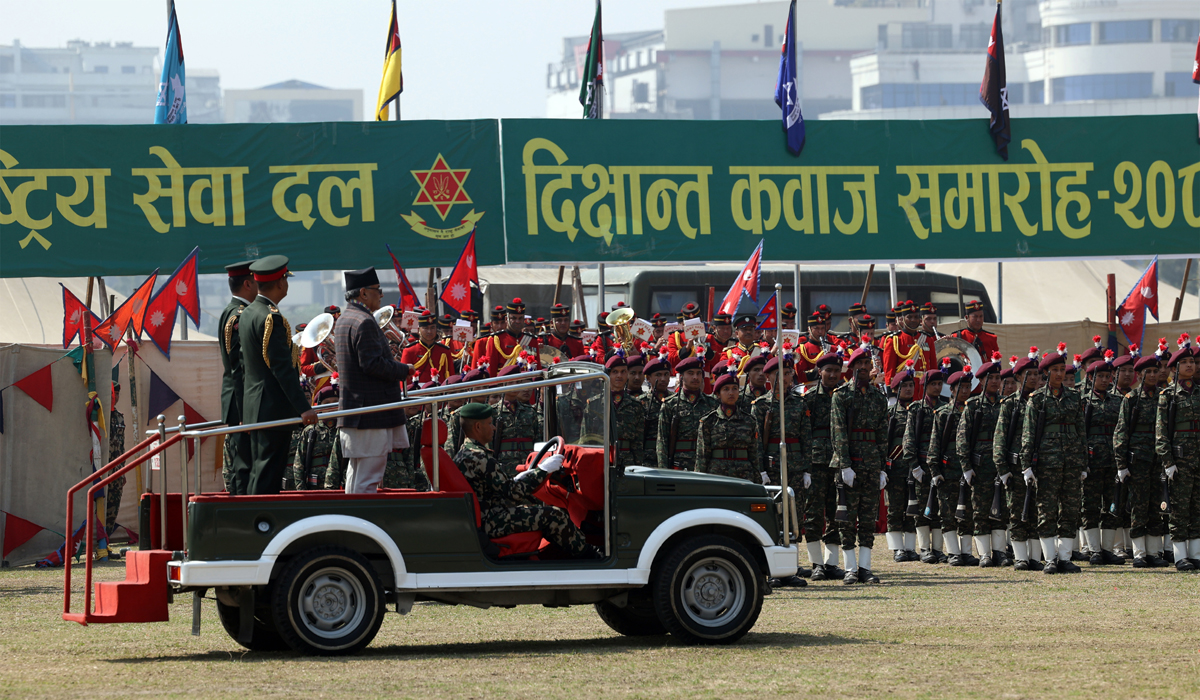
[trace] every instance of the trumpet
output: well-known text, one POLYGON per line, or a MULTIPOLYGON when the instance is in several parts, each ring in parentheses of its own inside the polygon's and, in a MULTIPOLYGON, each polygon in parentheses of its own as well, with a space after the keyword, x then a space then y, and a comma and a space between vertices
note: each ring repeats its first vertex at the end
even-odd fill
POLYGON ((306 348, 316 348, 317 355, 322 364, 331 372, 337 372, 337 365, 335 345, 332 333, 335 322, 334 317, 328 313, 322 313, 313 318, 307 325, 301 336, 299 344, 306 348))
POLYGON ((399 326, 395 319, 395 307, 388 305, 382 307, 374 312, 373 316, 391 347, 394 358, 399 362, 408 336, 399 326))

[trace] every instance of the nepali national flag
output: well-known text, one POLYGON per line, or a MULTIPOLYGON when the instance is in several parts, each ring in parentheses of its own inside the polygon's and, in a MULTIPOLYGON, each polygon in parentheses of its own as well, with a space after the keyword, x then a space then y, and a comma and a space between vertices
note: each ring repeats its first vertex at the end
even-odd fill
POLYGON ((111 315, 100 324, 94 328, 94 334, 111 349, 115 349, 127 329, 133 327, 135 336, 141 336, 145 311, 150 299, 157 278, 158 270, 156 269, 111 315))
POLYGON ((1157 255, 1152 261, 1124 300, 1116 309, 1118 322, 1130 344, 1136 343, 1141 348, 1144 333, 1145 315, 1148 310, 1158 320, 1157 267, 1157 255))
POLYGON ((420 306, 420 300, 408 279, 402 267, 390 249, 390 245, 385 245, 393 263, 394 269, 397 276, 399 289, 399 310, 402 312, 407 311, 411 311, 420 306))
POLYGON ((147 307, 144 324, 147 334, 158 349, 169 359, 170 344, 176 317, 176 308, 182 307, 195 324, 199 327, 199 302, 197 278, 197 255, 200 248, 196 247, 162 286, 147 307))
POLYGON ((772 330, 777 328, 778 302, 777 297, 779 292, 775 292, 767 301, 759 311, 757 315, 765 317, 756 328, 761 329, 772 330))
POLYGON ((718 309, 717 313, 735 314, 743 293, 750 297, 753 301, 757 301, 763 243, 760 241, 741 272, 727 293, 718 309))
POLYGON ((797 65, 795 45, 795 30, 794 25, 796 2, 792 0, 786 25, 774 99, 782 111, 782 123, 786 136, 786 146, 793 156, 799 156, 805 142, 805 125, 798 98, 797 83, 797 65))
POLYGON ((77 336, 82 345, 86 340, 85 325, 90 316, 90 327, 95 330, 102 320, 68 289, 62 285, 62 294, 64 313, 63 348, 67 348, 77 336))
POLYGON ((479 284, 475 246, 475 231, 472 231, 456 264, 443 289, 440 300, 455 310, 460 316, 471 309, 472 293, 472 282, 477 288, 479 284))
POLYGON ((980 98, 982 103, 991 113, 989 129, 994 140, 996 150, 1004 160, 1008 161, 1008 145, 1011 140, 1008 97, 1001 20, 1001 6, 998 2, 987 52, 987 59, 984 76, 980 88, 980 98))

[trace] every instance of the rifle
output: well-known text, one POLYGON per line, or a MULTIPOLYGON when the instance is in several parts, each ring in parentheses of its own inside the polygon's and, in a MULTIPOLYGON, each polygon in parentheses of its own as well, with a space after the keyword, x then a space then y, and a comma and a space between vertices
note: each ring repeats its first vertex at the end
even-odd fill
POLYGON ((1083 438, 1086 452, 1084 473, 1090 473, 1091 459, 1093 455, 1093 451, 1089 442, 1090 430, 1094 408, 1090 393, 1086 395, 1086 404, 1084 408, 1084 434, 1083 438))
MULTIPOLYGON (((1168 400, 1166 427, 1166 439, 1172 454, 1176 459, 1183 456, 1181 447, 1174 444, 1175 425, 1177 413, 1176 398, 1176 393, 1172 392, 1168 400)), ((1160 511, 1164 514, 1170 514, 1170 480, 1164 471, 1160 476, 1161 488, 1160 511)), ((1176 370, 1176 384, 1178 387, 1178 370, 1176 370)))
MULTIPOLYGON (((1027 483, 1021 521, 1032 524, 1036 519, 1036 488, 1032 483, 1027 483)), ((1031 460, 1031 466, 1037 466, 1040 445, 1044 433, 1045 421, 1045 411, 1044 406, 1039 410, 1035 424, 1034 443, 1031 460)))
POLYGON ((1119 475, 1115 477, 1116 491, 1116 498, 1110 505, 1109 512, 1114 515, 1120 515, 1124 512, 1123 508, 1127 505, 1128 495, 1128 491, 1125 482, 1120 479, 1119 475))
MULTIPOLYGON (((906 511, 906 516, 916 516, 922 513, 920 508, 916 485, 918 483, 925 483, 925 476, 918 482, 912 477, 910 471, 908 479, 909 483, 909 490, 908 507, 906 511)), ((916 438, 917 446, 919 448, 921 434, 924 418, 924 406, 918 406, 916 414, 914 418, 914 429, 916 438)), ((926 462, 922 464, 918 448, 917 460, 919 466, 927 467, 926 462)), ((928 504, 924 510, 927 514, 932 504, 928 504)), ((929 471, 926 467, 925 472, 929 471)))
POLYGON ((1003 487, 1002 481, 998 475, 994 480, 994 497, 991 505, 989 519, 997 521, 1002 521, 1001 513, 1002 503, 1002 496, 1001 494, 1003 487))
MULTIPOLYGON (((846 492, 846 486, 841 476, 841 470, 835 470, 834 475, 835 484, 837 492, 837 505, 834 518, 835 522, 851 522, 851 517, 848 508, 848 496, 846 492)), ((853 402, 847 408, 846 422, 847 438, 847 450, 849 453, 849 435, 853 430, 853 402)), ((855 390, 857 390, 858 383, 856 374, 855 385, 855 390)), ((851 463, 853 464, 853 457, 851 454, 851 463)))
POLYGON ((675 462, 675 451, 678 429, 678 413, 672 416, 669 439, 668 446, 668 466, 673 469, 678 468, 675 462))
MULTIPOLYGON (((982 461, 981 457, 975 450, 976 439, 981 419, 980 413, 977 409, 973 414, 968 432, 968 459, 972 467, 979 466, 982 461)), ((965 477, 960 480, 959 501, 956 510, 956 520, 963 522, 969 518, 970 498, 970 486, 965 477)))
POLYGON ((1161 514, 1170 514, 1170 481, 1164 470, 1160 475, 1161 488, 1160 507, 1161 514))

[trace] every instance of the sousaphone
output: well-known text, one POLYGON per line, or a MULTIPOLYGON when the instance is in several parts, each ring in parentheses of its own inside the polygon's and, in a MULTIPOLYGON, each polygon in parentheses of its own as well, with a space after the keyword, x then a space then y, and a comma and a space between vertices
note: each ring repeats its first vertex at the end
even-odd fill
MULTIPOLYGON (((934 343, 934 348, 937 355, 938 364, 940 368, 942 359, 948 357, 951 361, 951 373, 959 371, 968 363, 975 371, 981 366, 982 362, 979 352, 972 344, 958 337, 942 336, 934 343)), ((950 392, 948 382, 943 389, 943 396, 949 396, 950 392)), ((972 390, 978 385, 979 380, 972 377, 972 390)))

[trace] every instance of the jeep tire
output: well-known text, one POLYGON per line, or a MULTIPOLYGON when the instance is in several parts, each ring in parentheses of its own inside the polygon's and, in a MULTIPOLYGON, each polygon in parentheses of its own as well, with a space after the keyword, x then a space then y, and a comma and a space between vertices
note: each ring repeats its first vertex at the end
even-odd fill
POLYGON ((766 581, 757 562, 745 546, 726 536, 709 534, 692 537, 675 546, 655 569, 651 582, 654 607, 663 626, 675 637, 686 644, 729 644, 738 640, 752 628, 760 614, 764 598, 766 581))
POLYGON ((360 553, 338 546, 321 546, 302 552, 287 564, 274 584, 271 604, 274 621, 282 637, 290 647, 301 653, 317 655, 338 655, 354 653, 367 646, 377 634, 386 610, 382 584, 372 565, 360 553))
POLYGON ((261 596, 256 595, 255 616, 252 635, 248 643, 244 643, 238 640, 240 625, 240 607, 226 604, 218 599, 216 603, 218 615, 223 628, 234 641, 252 651, 266 652, 288 650, 289 646, 281 637, 276 627, 269 606, 260 603, 261 596))

